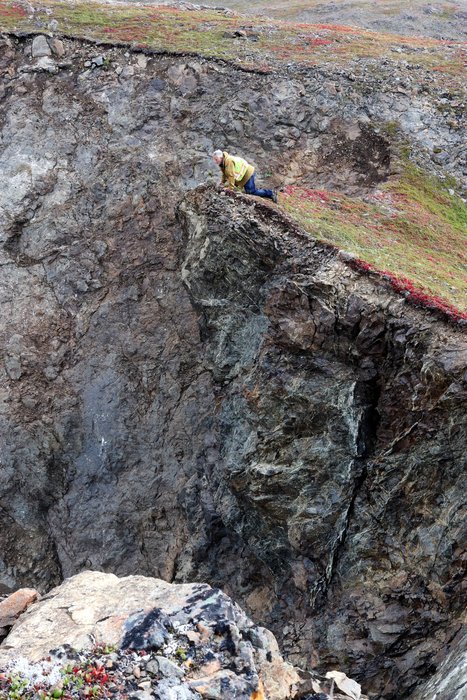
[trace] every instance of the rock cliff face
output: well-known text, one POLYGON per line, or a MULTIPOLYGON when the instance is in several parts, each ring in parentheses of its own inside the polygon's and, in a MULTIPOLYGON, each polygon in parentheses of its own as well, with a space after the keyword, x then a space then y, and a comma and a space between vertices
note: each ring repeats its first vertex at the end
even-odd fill
POLYGON ((83 65, 98 53, 93 45, 65 41, 65 57, 40 64, 30 58, 30 40, 3 39, 0 49, 0 253, 2 301, 0 387, 0 584, 4 590, 31 584, 44 590, 88 566, 122 575, 136 572, 176 581, 203 580, 222 586, 260 622, 270 624, 293 659, 324 667, 334 664, 365 679, 374 698, 406 697, 417 680, 434 670, 456 635, 460 601, 462 460, 461 383, 464 368, 459 331, 423 311, 408 307, 381 284, 363 277, 326 249, 303 237, 270 209, 219 196, 213 188, 194 191, 174 214, 185 191, 210 174, 206 153, 219 145, 254 154, 261 172, 287 172, 287 178, 362 190, 390 174, 392 145, 379 126, 397 110, 405 136, 418 146, 421 161, 430 158, 422 143, 437 144, 451 173, 461 170, 461 138, 447 126, 448 115, 423 93, 400 96, 395 107, 390 70, 364 85, 340 73, 277 77, 247 74, 214 62, 146 56, 105 48, 102 69, 83 65))
MULTIPOLYGON (((267 206, 236 202, 202 190, 191 195, 180 209, 189 236, 183 276, 201 313, 206 368, 213 374, 219 452, 205 475, 212 497, 212 509, 230 537, 232 531, 248 545, 243 558, 261 561, 267 572, 263 578, 261 603, 251 595, 245 602, 269 612, 269 619, 277 623, 286 610, 289 651, 324 664, 349 664, 380 698, 403 692, 413 683, 413 662, 428 669, 459 629, 455 616, 461 612, 462 470, 462 387, 463 359, 461 338, 425 313, 409 308, 379 283, 356 274, 333 252, 295 232, 267 206)), ((223 559, 212 544, 209 552, 217 562, 223 559)))

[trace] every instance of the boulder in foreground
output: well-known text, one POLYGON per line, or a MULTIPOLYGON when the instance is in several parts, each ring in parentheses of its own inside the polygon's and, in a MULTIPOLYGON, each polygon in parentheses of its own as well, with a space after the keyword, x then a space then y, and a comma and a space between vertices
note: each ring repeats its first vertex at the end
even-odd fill
POLYGON ((53 681, 55 697, 65 697, 75 678, 100 688, 113 684, 113 691, 143 700, 150 697, 194 699, 199 698, 247 700, 284 700, 295 695, 299 677, 294 668, 282 659, 274 636, 266 629, 256 626, 236 604, 220 591, 205 584, 169 584, 161 580, 139 576, 122 577, 96 572, 84 572, 67 580, 24 613, 0 647, 0 668, 30 679, 35 686, 44 675, 53 681))

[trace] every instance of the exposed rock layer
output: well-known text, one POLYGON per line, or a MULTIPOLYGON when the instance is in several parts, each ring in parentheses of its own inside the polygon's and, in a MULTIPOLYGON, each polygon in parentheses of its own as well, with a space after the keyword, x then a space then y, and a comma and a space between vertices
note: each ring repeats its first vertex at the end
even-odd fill
POLYGON ((339 73, 324 77, 320 72, 292 79, 241 73, 213 62, 130 55, 108 48, 104 69, 85 69, 84 62, 97 54, 95 46, 66 42, 66 60, 45 65, 24 55, 31 43, 1 43, 0 126, 1 325, 0 418, 2 442, 0 508, 0 583, 7 588, 32 584, 44 590, 88 566, 122 574, 138 572, 172 580, 204 579, 223 586, 259 620, 272 625, 295 657, 320 666, 335 665, 366 678, 376 697, 400 697, 441 658, 455 632, 460 598, 460 517, 462 440, 459 333, 353 272, 328 251, 293 233, 279 218, 203 189, 187 199, 178 223, 174 212, 183 192, 210 173, 206 153, 219 145, 255 155, 260 171, 358 190, 384 179, 391 170, 391 146, 374 125, 398 115, 404 135, 415 143, 423 161, 435 143, 447 154, 449 169, 459 172, 461 139, 425 92, 394 98, 390 73, 360 86, 339 73))

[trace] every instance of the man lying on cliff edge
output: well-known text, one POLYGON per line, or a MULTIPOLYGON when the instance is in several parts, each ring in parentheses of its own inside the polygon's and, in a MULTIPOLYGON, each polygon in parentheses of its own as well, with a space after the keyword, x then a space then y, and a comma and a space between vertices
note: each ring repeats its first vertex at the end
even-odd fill
POLYGON ((272 190, 256 188, 254 174, 254 167, 241 157, 231 155, 225 151, 217 150, 212 155, 213 160, 220 167, 222 172, 221 183, 229 188, 244 188, 245 192, 248 194, 270 199, 277 204, 277 194, 272 190))

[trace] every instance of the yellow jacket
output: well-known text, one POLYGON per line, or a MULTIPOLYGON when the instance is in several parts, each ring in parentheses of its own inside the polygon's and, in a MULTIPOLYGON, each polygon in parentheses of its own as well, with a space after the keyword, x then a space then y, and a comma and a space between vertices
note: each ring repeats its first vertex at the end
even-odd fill
POLYGON ((223 152, 223 161, 221 167, 222 173, 221 184, 227 183, 230 188, 238 187, 239 188, 243 188, 246 183, 254 173, 255 168, 245 160, 237 156, 233 156, 226 152, 223 152))

